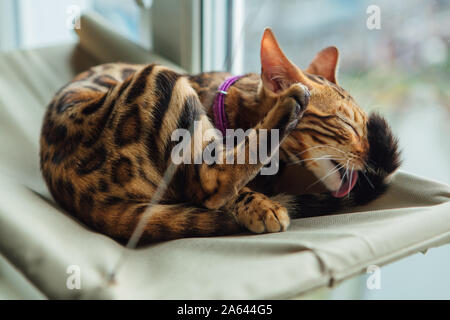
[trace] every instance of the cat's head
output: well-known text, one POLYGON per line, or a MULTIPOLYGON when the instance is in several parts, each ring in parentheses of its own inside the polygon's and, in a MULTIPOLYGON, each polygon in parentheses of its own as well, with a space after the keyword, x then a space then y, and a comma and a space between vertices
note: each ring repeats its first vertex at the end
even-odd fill
POLYGON ((345 197, 352 191, 364 198, 367 191, 372 194, 384 191, 386 180, 400 166, 398 143, 385 119, 377 114, 367 115, 358 105, 348 92, 338 85, 337 72, 339 53, 336 47, 329 47, 319 52, 308 67, 303 71, 292 63, 283 53, 270 29, 266 29, 261 44, 262 83, 265 91, 273 94, 282 91, 294 83, 300 83, 309 88, 311 96, 303 117, 299 122, 295 130, 283 142, 281 148, 289 162, 301 164, 314 174, 335 197, 345 197))

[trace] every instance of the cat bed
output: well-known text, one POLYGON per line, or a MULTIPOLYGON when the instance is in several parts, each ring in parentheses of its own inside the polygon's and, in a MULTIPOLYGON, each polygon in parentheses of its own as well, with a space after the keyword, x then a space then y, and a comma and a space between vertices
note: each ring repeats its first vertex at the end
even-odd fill
POLYGON ((387 193, 369 205, 337 215, 294 220, 287 232, 261 235, 244 234, 222 237, 184 239, 158 243, 129 251, 113 240, 91 230, 59 208, 51 198, 39 170, 38 148, 41 122, 47 104, 56 90, 76 74, 92 65, 116 60, 136 62, 150 62, 157 61, 171 65, 159 56, 149 54, 135 45, 107 30, 105 26, 85 17, 82 30, 90 30, 89 34, 80 33, 80 44, 6 53, 0 54, 0 255, 45 297, 61 299, 85 298, 210 299, 237 299, 290 298, 319 287, 330 286, 363 272, 371 265, 383 265, 414 253, 445 244, 450 242, 450 186, 402 172, 396 174, 387 193), (80 271, 80 289, 66 286, 75 269, 80 271), (118 260, 122 260, 114 281, 109 281, 108 274, 118 260))

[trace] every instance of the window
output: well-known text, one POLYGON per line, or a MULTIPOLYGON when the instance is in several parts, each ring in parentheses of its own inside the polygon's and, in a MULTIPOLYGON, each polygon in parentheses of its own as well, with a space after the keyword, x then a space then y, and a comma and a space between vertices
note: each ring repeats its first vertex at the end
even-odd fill
MULTIPOLYGON (((450 39, 450 2, 445 0, 415 0, 401 1, 379 0, 281 0, 34 0, 0 0, 0 50, 56 45, 76 40, 76 35, 68 26, 77 10, 93 10, 105 18, 113 30, 171 60, 190 72, 220 70, 238 74, 260 71, 259 50, 261 36, 265 27, 270 26, 274 31, 284 51, 293 62, 304 68, 319 50, 330 45, 336 45, 341 52, 339 83, 350 92, 366 111, 377 110, 385 114, 400 139, 404 161, 402 169, 414 173, 450 183, 450 151, 448 141, 450 137, 450 92, 448 88, 450 69, 449 43, 450 39), (379 13, 379 26, 371 25, 370 16, 379 13)), ((397 298, 410 297, 409 293, 417 294, 411 298, 429 298, 420 294, 433 293, 437 298, 448 297, 448 289, 442 279, 448 276, 448 271, 441 267, 443 261, 449 261, 448 246, 428 254, 426 266, 415 256, 398 262, 383 269, 383 279, 391 279, 389 290, 365 292, 365 276, 355 280, 353 298, 397 298)))
POLYGON ((448 52, 450 3, 443 1, 428 1, 424 0, 404 1, 373 0, 357 1, 311 0, 299 1, 293 0, 275 1, 244 0, 242 9, 244 21, 238 23, 243 26, 239 36, 243 39, 238 42, 243 53, 240 59, 236 57, 233 63, 241 66, 236 73, 259 72, 259 53, 260 41, 264 27, 271 26, 281 46, 289 58, 299 66, 305 68, 318 51, 329 45, 336 45, 340 51, 340 84, 350 92, 365 110, 378 110, 387 115, 395 130, 401 137, 405 161, 402 169, 450 183, 450 172, 445 168, 450 161, 450 155, 438 143, 444 136, 450 140, 448 104, 450 94, 445 88, 448 78, 450 62, 448 52), (368 8, 375 4, 380 10, 381 29, 369 29, 366 24, 369 17, 368 8), (425 154, 434 156, 424 158, 425 154))
MULTIPOLYGON (((38 1, 28 0, 2 0, 0 7, 0 16, 6 20, 2 20, 5 27, 1 29, 1 39, 6 43, 0 44, 0 49, 29 48, 60 44, 65 42, 76 41, 76 35, 70 27, 74 18, 87 9, 95 11, 104 17, 116 31, 148 48, 149 46, 148 28, 149 22, 146 13, 132 0, 42 0, 38 1)), ((141 0, 142 5, 151 6, 151 2, 141 0)))
MULTIPOLYGON (((141 20, 141 11, 138 5, 134 1, 126 0, 91 0, 91 8, 103 16, 111 25, 114 29, 128 38, 138 43, 144 40, 142 36, 140 24, 141 20)), ((151 3, 147 4, 151 6, 151 3)))
MULTIPOLYGON (((417 0, 407 1, 371 0, 358 1, 342 0, 286 0, 280 1, 258 0, 246 0, 241 3, 239 21, 234 17, 229 23, 242 25, 242 29, 234 31, 235 45, 239 45, 242 55, 234 57, 233 62, 235 73, 260 72, 259 53, 260 40, 265 26, 271 26, 282 48, 290 59, 300 67, 305 68, 318 51, 329 45, 336 45, 340 51, 340 84, 350 92, 363 109, 380 111, 386 116, 400 140, 404 161, 401 169, 441 181, 450 183, 450 153, 447 142, 450 138, 450 111, 449 107, 450 95, 448 88, 450 69, 449 45, 450 37, 449 29, 450 5, 449 1, 435 1, 417 0), (380 29, 369 29, 366 22, 373 11, 369 7, 374 5, 380 10, 380 29)), ((444 268, 439 268, 441 262, 449 259, 448 248, 439 248, 425 258, 415 255, 381 269, 387 290, 365 290, 366 275, 351 281, 332 293, 332 297, 374 298, 378 299, 443 297, 449 295, 445 285, 439 286, 440 280, 449 276, 444 268), (434 271, 425 272, 425 264, 434 271)))

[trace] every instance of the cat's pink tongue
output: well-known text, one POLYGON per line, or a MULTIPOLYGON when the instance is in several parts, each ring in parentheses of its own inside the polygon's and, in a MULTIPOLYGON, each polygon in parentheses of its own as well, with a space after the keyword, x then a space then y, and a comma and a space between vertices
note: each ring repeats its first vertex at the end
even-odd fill
POLYGON ((351 173, 350 178, 346 179, 345 180, 345 181, 338 190, 331 193, 333 197, 339 198, 343 197, 347 195, 348 195, 355 185, 358 178, 358 173, 354 171, 354 172, 351 173))

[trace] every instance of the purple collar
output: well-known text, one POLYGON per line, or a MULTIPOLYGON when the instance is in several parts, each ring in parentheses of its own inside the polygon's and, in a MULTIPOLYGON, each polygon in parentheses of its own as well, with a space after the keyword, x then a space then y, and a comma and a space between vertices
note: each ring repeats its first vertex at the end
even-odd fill
POLYGON ((226 79, 219 87, 214 101, 213 108, 214 119, 216 127, 222 132, 223 136, 227 135, 226 134, 226 130, 229 126, 226 116, 225 109, 225 95, 227 95, 227 90, 238 80, 243 76, 233 76, 226 79))

